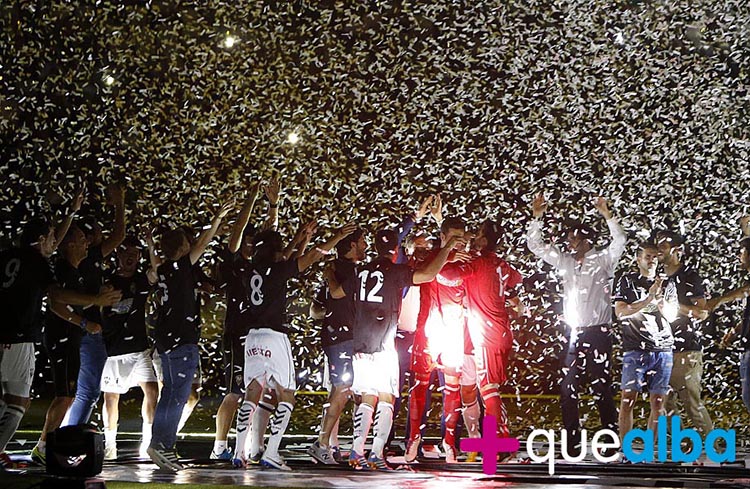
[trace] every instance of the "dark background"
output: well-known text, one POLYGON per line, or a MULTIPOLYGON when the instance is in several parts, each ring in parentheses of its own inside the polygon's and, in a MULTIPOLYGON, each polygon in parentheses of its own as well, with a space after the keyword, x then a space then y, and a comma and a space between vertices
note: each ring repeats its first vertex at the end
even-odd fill
MULTIPOLYGON (((370 229, 394 224, 430 193, 440 192, 446 204, 445 215, 462 215, 475 225, 488 216, 501 219, 508 231, 502 252, 527 276, 525 298, 534 310, 532 318, 515 324, 517 344, 508 391, 523 393, 553 393, 558 377, 557 282, 526 250, 524 235, 532 193, 544 190, 550 201, 547 237, 552 237, 569 217, 582 219, 607 232, 591 201, 604 194, 631 237, 620 271, 631 267, 635 244, 658 228, 670 227, 687 235, 691 262, 705 278, 708 291, 719 294, 744 280, 737 268, 738 218, 747 211, 750 142, 747 57, 750 52, 750 8, 744 0, 720 2, 554 1, 439 2, 269 2, 247 1, 4 2, 0 10, 0 173, 5 188, 0 194, 1 240, 8 246, 24 220, 39 213, 61 216, 81 178, 91 189, 82 214, 94 214, 108 230, 114 217, 104 202, 104 187, 114 180, 127 184, 128 231, 137 233, 141 226, 205 225, 217 203, 235 195, 239 200, 255 180, 278 174, 282 180, 281 228, 288 237, 299 222, 316 217, 324 230, 353 219, 370 229), (285 139, 292 130, 301 137, 295 146, 285 139), (227 34, 237 38, 234 47, 225 46, 227 34)), ((319 267, 296 285, 289 309, 301 387, 319 389, 321 349, 306 307, 319 278, 319 267)), ((705 323, 706 397, 738 399, 737 353, 717 349, 715 343, 739 318, 736 305, 705 323)), ((204 307, 204 394, 218 395, 218 336, 224 305, 215 297, 204 307)), ((252 221, 261 223, 262 205, 252 221)))

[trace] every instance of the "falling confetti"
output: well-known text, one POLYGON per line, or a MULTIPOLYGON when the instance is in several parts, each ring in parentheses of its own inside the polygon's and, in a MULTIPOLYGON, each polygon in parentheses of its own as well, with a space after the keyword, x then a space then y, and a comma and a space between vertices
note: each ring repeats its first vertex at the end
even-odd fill
MULTIPOLYGON (((507 392, 555 392, 560 373, 554 360, 565 348, 559 336, 559 279, 530 256, 523 239, 531 194, 544 190, 550 202, 548 236, 562 228, 564 218, 580 218, 606 230, 590 202, 595 195, 607 196, 631 239, 618 271, 628 269, 637 240, 660 227, 682 228, 689 241, 689 263, 706 278, 708 291, 723 292, 742 282, 736 264, 737 219, 748 210, 750 136, 747 61, 750 57, 750 12, 745 1, 709 2, 570 1, 396 2, 381 5, 325 1, 300 4, 208 0, 172 2, 20 3, 7 9, 1 21, 4 43, 0 81, 0 169, 6 189, 0 196, 0 243, 11 244, 24 220, 41 213, 62 215, 81 178, 91 190, 81 214, 94 215, 106 227, 112 220, 102 189, 114 179, 127 184, 128 229, 203 223, 218 201, 243 194, 257 180, 279 175, 283 185, 280 228, 289 239, 299 224, 315 217, 323 230, 353 220, 370 230, 397 223, 402 214, 415 211, 423 197, 439 191, 446 205, 445 215, 461 215, 475 224, 487 217, 500 218, 506 231, 505 251, 527 279, 525 298, 534 314, 515 324, 515 349, 507 392)), ((306 308, 321 277, 315 271, 292 283, 289 316, 301 388, 319 388, 321 347, 306 308)), ((736 304, 704 324, 706 398, 738 398, 737 357, 714 346, 738 317, 736 304)), ((221 354, 218 337, 225 309, 221 296, 204 299, 203 337, 208 391, 218 394, 221 354)), ((219 258, 212 253, 203 265, 209 271, 219 258)), ((423 223, 420 230, 435 235, 435 228, 423 223)), ((251 219, 259 226, 263 206, 251 219)))

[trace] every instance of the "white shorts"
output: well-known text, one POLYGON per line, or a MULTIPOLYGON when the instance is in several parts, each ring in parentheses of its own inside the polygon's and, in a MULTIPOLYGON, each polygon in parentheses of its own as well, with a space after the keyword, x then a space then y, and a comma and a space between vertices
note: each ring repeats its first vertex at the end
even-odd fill
POLYGON ((106 361, 101 380, 101 391, 107 393, 113 393, 122 394, 126 393, 129 389, 137 386, 141 383, 150 382, 157 382, 157 378, 154 370, 153 361, 150 355, 150 350, 110 357, 106 361))
MULTIPOLYGON (((155 348, 151 356, 155 373, 159 383, 163 383, 163 371, 161 365, 161 360, 158 353, 155 348)), ((198 367, 195 372, 192 384, 194 386, 200 386, 202 383, 202 367, 200 357, 199 358, 198 367)))
POLYGON ((461 368, 460 383, 461 386, 472 386, 477 385, 477 372, 476 363, 473 355, 464 354, 463 364, 461 368))
POLYGON ((387 349, 376 353, 356 353, 353 357, 353 368, 354 376, 352 390, 355 394, 364 395, 364 394, 377 395, 384 392, 399 398, 399 362, 396 350, 387 349))
POLYGON ((35 357, 34 344, 30 342, 23 343, 0 345, 0 381, 2 384, 2 393, 18 397, 29 398, 35 369, 35 357))
POLYGON ((251 329, 248 333, 245 340, 245 352, 244 375, 245 386, 249 385, 253 379, 259 382, 262 386, 277 389, 296 390, 295 370, 290 343, 286 334, 267 328, 251 329))

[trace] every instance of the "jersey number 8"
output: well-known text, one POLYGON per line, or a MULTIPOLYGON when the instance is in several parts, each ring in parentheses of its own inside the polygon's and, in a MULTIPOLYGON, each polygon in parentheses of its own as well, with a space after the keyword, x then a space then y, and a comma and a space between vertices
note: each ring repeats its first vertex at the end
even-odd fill
POLYGON ((262 305, 264 297, 262 292, 263 278, 260 274, 254 274, 251 278, 249 283, 250 287, 250 299, 252 304, 256 306, 262 305))

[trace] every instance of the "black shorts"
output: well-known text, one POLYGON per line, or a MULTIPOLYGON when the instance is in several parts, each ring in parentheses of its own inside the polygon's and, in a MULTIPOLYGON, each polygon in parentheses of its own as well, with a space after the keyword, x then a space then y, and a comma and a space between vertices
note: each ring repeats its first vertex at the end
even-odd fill
POLYGON ((72 336, 63 341, 56 338, 45 337, 44 341, 44 345, 47 351, 51 367, 54 389, 54 395, 57 397, 66 397, 75 398, 77 387, 77 380, 80 369, 80 344, 81 340, 80 336, 72 336))
POLYGON ((245 353, 244 351, 245 335, 241 336, 234 334, 225 334, 222 337, 222 343, 224 366, 224 382, 223 387, 227 388, 227 393, 231 393, 239 395, 244 395, 245 390, 244 381, 244 373, 245 353))

